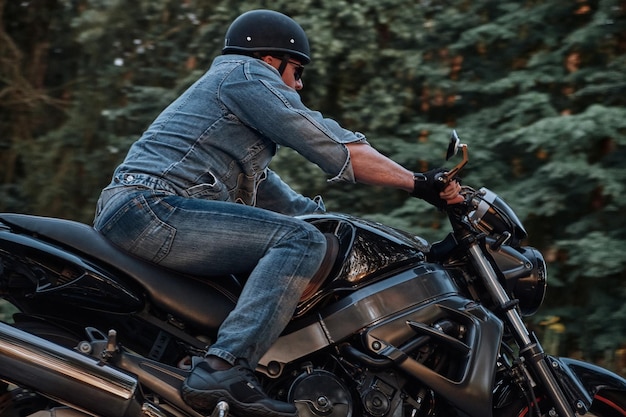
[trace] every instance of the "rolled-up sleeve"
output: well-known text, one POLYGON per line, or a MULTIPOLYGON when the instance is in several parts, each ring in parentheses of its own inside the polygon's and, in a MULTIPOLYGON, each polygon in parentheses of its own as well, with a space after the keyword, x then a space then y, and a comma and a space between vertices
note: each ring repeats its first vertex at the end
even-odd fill
POLYGON ((252 60, 236 68, 230 76, 225 78, 219 90, 219 100, 243 123, 279 145, 292 148, 308 160, 317 165, 330 177, 328 181, 341 181, 354 183, 355 179, 350 159, 350 152, 345 144, 352 143, 368 143, 363 134, 342 128, 336 121, 322 116, 319 112, 308 109, 302 102, 298 93, 284 84, 277 72, 260 60, 252 60))

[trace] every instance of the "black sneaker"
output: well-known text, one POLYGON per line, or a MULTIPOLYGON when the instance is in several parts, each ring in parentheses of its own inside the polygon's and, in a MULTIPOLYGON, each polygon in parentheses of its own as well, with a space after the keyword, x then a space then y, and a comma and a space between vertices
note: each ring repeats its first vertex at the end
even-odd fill
POLYGON ((219 401, 226 400, 234 414, 245 416, 280 417, 297 417, 297 408, 292 404, 272 399, 265 394, 251 369, 245 366, 237 365, 230 369, 223 371, 217 371, 211 368, 207 362, 203 361, 196 365, 191 373, 184 382, 182 388, 182 395, 185 402, 195 409, 201 411, 212 411, 219 401))

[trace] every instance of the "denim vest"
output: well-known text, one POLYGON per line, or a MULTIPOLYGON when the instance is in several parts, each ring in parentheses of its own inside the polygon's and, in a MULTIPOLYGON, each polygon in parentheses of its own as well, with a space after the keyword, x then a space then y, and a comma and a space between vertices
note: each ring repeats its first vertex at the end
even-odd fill
POLYGON ((267 167, 281 145, 290 147, 315 164, 331 177, 329 181, 355 181, 346 143, 366 142, 364 135, 343 129, 338 123, 304 106, 298 93, 284 84, 277 70, 259 59, 236 55, 224 55, 216 58, 210 69, 161 113, 143 134, 131 147, 124 161, 115 170, 113 180, 107 189, 123 186, 141 186, 156 188, 186 197, 226 201, 256 206, 291 215, 301 214, 324 210, 322 199, 311 200, 295 192, 267 167))

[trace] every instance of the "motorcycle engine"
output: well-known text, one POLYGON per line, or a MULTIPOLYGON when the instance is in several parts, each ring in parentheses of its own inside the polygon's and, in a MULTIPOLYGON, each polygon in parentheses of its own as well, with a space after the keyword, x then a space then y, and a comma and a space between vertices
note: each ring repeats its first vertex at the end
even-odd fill
POLYGON ((294 380, 289 390, 289 401, 294 402, 298 409, 299 417, 351 417, 357 415, 361 417, 386 417, 402 415, 402 402, 399 395, 399 390, 393 387, 393 381, 385 381, 383 375, 368 373, 362 374, 359 378, 354 391, 349 390, 345 383, 334 374, 325 370, 317 369, 303 373, 294 380), (353 404, 353 398, 360 403, 353 404))
POLYGON ((353 414, 353 404, 350 392, 343 382, 332 373, 322 370, 313 370, 315 371, 305 373, 296 378, 290 388, 289 393, 289 401, 294 403, 298 410, 299 417, 351 417, 353 414))

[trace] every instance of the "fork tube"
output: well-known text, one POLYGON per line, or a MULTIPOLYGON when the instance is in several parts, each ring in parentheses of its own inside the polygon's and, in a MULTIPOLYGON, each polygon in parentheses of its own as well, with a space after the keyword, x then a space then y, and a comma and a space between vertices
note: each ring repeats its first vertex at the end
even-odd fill
POLYGON ((542 382, 559 415, 563 417, 576 417, 557 381, 551 371, 546 360, 546 356, 539 342, 532 340, 521 317, 516 309, 512 308, 511 300, 499 281, 496 273, 477 242, 471 242, 468 248, 474 263, 475 267, 485 283, 488 291, 498 306, 504 309, 506 316, 520 347, 520 353, 524 358, 529 366, 534 370, 536 375, 542 382))
MULTIPOLYGON (((483 279, 490 294, 499 307, 504 308, 509 304, 511 300, 499 281, 497 276, 491 265, 485 257, 477 242, 470 245, 469 250, 474 261, 475 266, 478 270, 480 275, 483 279)), ((532 341, 524 323, 517 311, 512 308, 506 308, 506 314, 511 325, 514 329, 517 340, 522 346, 526 346, 531 345, 532 341)))

